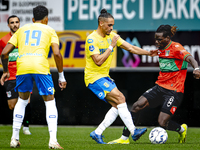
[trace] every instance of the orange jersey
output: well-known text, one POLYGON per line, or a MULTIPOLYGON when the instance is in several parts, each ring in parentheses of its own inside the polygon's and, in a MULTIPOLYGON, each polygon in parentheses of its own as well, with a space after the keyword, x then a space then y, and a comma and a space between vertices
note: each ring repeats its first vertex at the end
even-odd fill
POLYGON ((175 90, 173 91, 184 93, 184 84, 186 77, 188 63, 185 61, 186 57, 192 55, 188 52, 187 52, 181 44, 171 41, 164 49, 160 50, 159 59, 159 66, 161 71, 159 73, 158 79, 155 83, 162 87, 171 90, 175 90))
MULTIPOLYGON (((7 80, 15 80, 16 78, 17 67, 16 66, 16 60, 18 56, 18 48, 16 48, 11 52, 9 54, 9 61, 8 68, 10 75, 9 79, 7 80)), ((7 43, 10 39, 12 36, 10 31, 9 33, 0 39, 0 56, 4 48, 7 44, 7 43)))

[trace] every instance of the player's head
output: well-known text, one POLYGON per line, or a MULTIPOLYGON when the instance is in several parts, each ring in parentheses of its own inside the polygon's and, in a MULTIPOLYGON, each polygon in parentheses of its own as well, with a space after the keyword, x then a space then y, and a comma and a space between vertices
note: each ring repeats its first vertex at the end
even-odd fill
POLYGON ((161 49, 165 48, 169 43, 171 40, 171 36, 172 38, 175 34, 177 30, 177 26, 164 25, 160 25, 156 31, 155 34, 155 43, 158 48, 161 49))
POLYGON ((34 8, 33 9, 33 22, 40 21, 42 21, 42 23, 47 24, 48 22, 48 10, 45 6, 39 5, 34 8))
POLYGON ((10 16, 9 16, 7 20, 8 26, 9 27, 12 34, 14 33, 19 29, 20 25, 20 21, 19 17, 15 16, 17 15, 12 15, 10 16))
POLYGON ((109 13, 108 13, 106 9, 102 9, 98 18, 98 25, 101 29, 101 31, 102 31, 104 35, 109 35, 110 33, 113 29, 114 21, 114 17, 109 13))

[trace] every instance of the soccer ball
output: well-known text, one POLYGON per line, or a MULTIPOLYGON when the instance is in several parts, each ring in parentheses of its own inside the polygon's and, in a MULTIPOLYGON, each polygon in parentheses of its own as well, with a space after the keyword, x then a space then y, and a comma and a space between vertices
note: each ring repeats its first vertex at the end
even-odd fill
POLYGON ((167 141, 168 137, 168 135, 166 131, 164 131, 166 130, 160 127, 155 127, 157 128, 152 129, 149 135, 149 139, 152 144, 163 144, 167 141))

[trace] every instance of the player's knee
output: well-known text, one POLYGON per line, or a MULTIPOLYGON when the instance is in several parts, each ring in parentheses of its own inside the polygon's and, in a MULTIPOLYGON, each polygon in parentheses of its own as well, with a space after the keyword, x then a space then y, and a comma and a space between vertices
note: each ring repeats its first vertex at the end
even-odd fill
POLYGON ((158 118, 158 122, 161 127, 165 128, 166 126, 167 121, 166 120, 162 118, 158 118))
POLYGON ((118 94, 117 98, 118 104, 121 104, 126 102, 125 97, 123 94, 118 94))
POLYGON ((14 109, 15 105, 16 104, 8 104, 9 109, 12 110, 14 109))
POLYGON ((135 112, 133 113, 137 112, 137 109, 136 109, 138 105, 137 106, 137 102, 136 102, 132 105, 131 112, 135 112))

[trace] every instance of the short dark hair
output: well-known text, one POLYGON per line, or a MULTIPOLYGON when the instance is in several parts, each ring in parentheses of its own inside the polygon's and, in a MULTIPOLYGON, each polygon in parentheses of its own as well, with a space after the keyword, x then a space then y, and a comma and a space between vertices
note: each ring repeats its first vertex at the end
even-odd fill
POLYGON ((10 18, 14 18, 17 17, 20 23, 20 18, 19 17, 15 15, 12 15, 8 17, 7 21, 8 25, 9 23, 10 18))
POLYGON ((35 20, 36 21, 41 20, 45 17, 48 16, 48 10, 45 6, 39 5, 34 8, 33 9, 33 16, 35 20))
POLYGON ((163 37, 165 37, 169 36, 170 38, 174 36, 178 29, 177 30, 177 26, 173 25, 174 26, 171 26, 167 24, 168 25, 160 25, 156 31, 158 33, 163 33, 163 37))
POLYGON ((100 22, 100 20, 104 19, 107 18, 105 19, 109 18, 113 18, 114 20, 114 17, 109 13, 108 13, 106 9, 102 9, 98 18, 98 25, 100 22))

